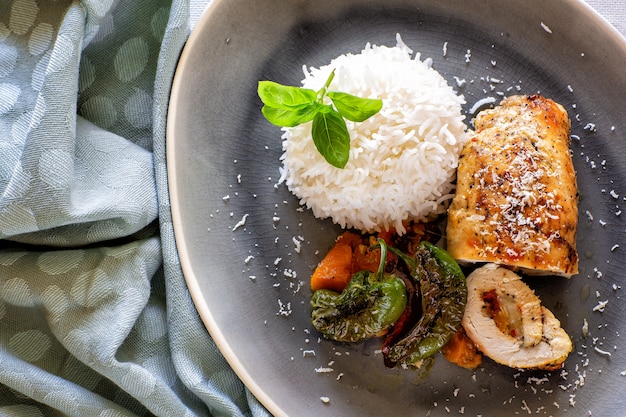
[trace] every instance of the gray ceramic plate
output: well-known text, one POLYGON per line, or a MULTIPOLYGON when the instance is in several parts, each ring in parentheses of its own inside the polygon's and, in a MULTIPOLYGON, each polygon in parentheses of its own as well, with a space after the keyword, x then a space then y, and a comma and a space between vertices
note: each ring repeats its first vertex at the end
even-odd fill
POLYGON ((626 243, 626 182, 626 116, 626 41, 583 2, 570 0, 388 0, 382 1, 360 0, 215 0, 188 41, 175 76, 168 122, 167 151, 175 232, 183 270, 196 306, 211 335, 242 380, 274 415, 302 416, 463 415, 503 416, 520 415, 617 416, 626 411, 626 306, 622 301, 626 287, 624 278, 626 243), (321 66, 340 53, 359 52, 367 42, 394 46, 397 32, 412 49, 432 58, 435 67, 456 87, 455 76, 466 81, 458 90, 466 96, 468 110, 483 97, 540 92, 566 106, 573 120, 573 153, 581 192, 579 238, 580 274, 569 280, 554 278, 528 280, 570 333, 575 346, 563 372, 519 372, 487 361, 476 371, 463 370, 438 357, 432 371, 422 379, 415 371, 384 368, 377 341, 348 346, 320 339, 309 323, 309 275, 341 230, 300 208, 297 199, 279 184, 280 131, 263 120, 255 87, 261 79, 296 85, 302 77, 302 64, 321 66), (590 335, 582 337, 585 321, 590 335))

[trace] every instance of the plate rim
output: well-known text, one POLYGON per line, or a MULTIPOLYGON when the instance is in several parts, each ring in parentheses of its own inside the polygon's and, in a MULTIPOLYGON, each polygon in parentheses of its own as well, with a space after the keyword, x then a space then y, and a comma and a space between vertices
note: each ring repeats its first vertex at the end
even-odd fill
POLYGON ((172 151, 168 152, 175 137, 176 118, 178 110, 177 105, 177 93, 184 81, 180 75, 184 70, 185 65, 193 54, 194 45, 201 40, 202 29, 208 24, 213 13, 226 0, 212 0, 210 4, 204 11, 188 38, 179 57, 173 77, 169 98, 166 128, 166 165, 168 189, 175 247, 179 258, 181 270, 195 308, 206 330, 215 343, 223 357, 241 381, 260 403, 273 415, 277 417, 289 417, 278 404, 270 397, 248 372, 227 341, 225 336, 214 317, 203 294, 198 280, 195 276, 187 250, 188 241, 184 238, 183 221, 180 208, 180 200, 171 196, 177 195, 176 178, 177 178, 176 159, 172 151))

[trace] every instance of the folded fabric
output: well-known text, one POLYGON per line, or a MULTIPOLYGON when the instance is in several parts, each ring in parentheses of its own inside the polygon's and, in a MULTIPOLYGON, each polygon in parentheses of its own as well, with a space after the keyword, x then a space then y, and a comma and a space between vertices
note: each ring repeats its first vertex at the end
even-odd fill
POLYGON ((70 1, 6 0, 0 3, 0 415, 126 416, 131 415, 184 416, 264 416, 269 415, 242 384, 217 349, 196 313, 180 269, 171 223, 165 160, 165 124, 171 82, 179 54, 189 33, 189 2, 180 0, 100 0, 70 1))

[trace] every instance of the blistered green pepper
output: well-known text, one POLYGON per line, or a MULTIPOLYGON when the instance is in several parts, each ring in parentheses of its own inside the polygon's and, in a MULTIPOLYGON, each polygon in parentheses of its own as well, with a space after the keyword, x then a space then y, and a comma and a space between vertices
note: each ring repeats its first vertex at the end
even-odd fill
POLYGON ((467 296, 467 288, 464 274, 456 262, 446 251, 426 242, 422 242, 419 247, 414 259, 399 254, 415 274, 415 278, 419 283, 422 307, 422 315, 418 321, 406 335, 382 349, 387 363, 398 363, 413 364, 431 356, 442 348, 450 339, 460 326, 464 312, 467 296))
POLYGON ((379 335, 392 325, 400 316, 406 307, 407 297, 403 281, 395 275, 384 272, 384 268, 386 256, 386 245, 381 240, 381 262, 377 272, 363 271, 354 274, 345 289, 340 293, 330 290, 322 289, 315 292, 311 298, 312 314, 312 324, 321 333, 334 340, 344 342, 354 342, 379 335))

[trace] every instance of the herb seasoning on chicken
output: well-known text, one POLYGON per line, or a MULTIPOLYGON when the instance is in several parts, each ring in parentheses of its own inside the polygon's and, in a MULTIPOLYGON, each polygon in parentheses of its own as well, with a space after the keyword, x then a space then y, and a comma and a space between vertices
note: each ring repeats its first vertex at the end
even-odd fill
POLYGON ((578 257, 576 249, 577 207, 577 188, 574 169, 569 149, 570 141, 570 120, 563 106, 539 95, 509 97, 503 100, 499 107, 479 113, 475 119, 475 134, 465 145, 459 161, 456 195, 450 207, 447 227, 448 251, 459 263, 492 262, 518 268, 528 274, 571 276, 578 272, 578 257))

